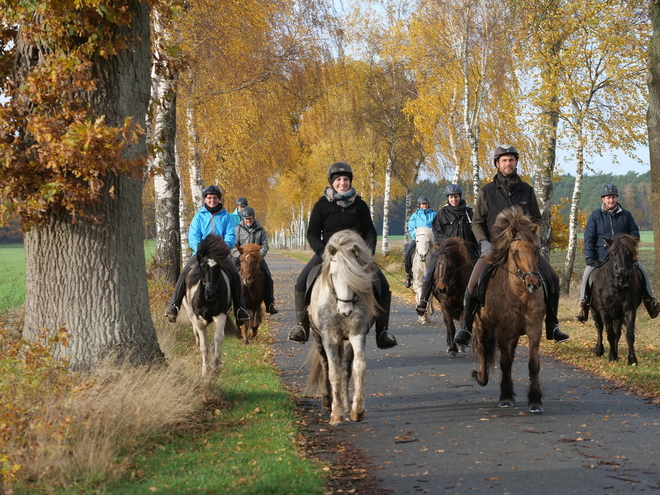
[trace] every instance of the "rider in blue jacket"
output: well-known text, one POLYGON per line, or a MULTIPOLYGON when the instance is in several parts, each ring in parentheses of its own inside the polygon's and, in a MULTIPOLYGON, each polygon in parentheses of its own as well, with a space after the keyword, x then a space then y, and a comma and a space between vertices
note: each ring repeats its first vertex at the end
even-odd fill
MULTIPOLYGON (((233 248, 235 241, 235 233, 233 221, 221 203, 222 193, 216 185, 209 185, 203 191, 204 204, 198 211, 191 222, 188 235, 190 247, 193 251, 193 255, 187 261, 175 285, 175 289, 165 314, 170 322, 175 322, 186 292, 185 279, 196 259, 196 250, 202 239, 210 234, 221 235, 229 248, 233 248)), ((230 280, 232 298, 236 320, 240 322, 249 320, 249 315, 245 309, 242 290, 239 275, 234 263, 227 263, 227 274, 230 280)))
POLYGON ((238 226, 242 219, 240 214, 243 209, 248 206, 248 200, 244 197, 239 197, 236 201, 236 209, 229 215, 233 222, 234 227, 238 226))
POLYGON ((430 208, 429 198, 423 194, 417 200, 418 208, 410 217, 408 223, 408 229, 411 239, 411 241, 405 251, 404 256, 404 266, 406 274, 405 287, 409 288, 411 284, 412 274, 412 260, 416 247, 416 234, 415 229, 419 227, 425 227, 432 228, 433 222, 436 217, 437 213, 430 208))
MULTIPOLYGON (((587 322, 590 303, 590 287, 588 283, 590 274, 606 259, 609 247, 602 239, 612 239, 616 234, 625 233, 637 239, 640 237, 638 227, 631 213, 623 208, 618 202, 619 193, 617 187, 611 184, 605 184, 601 190, 601 197, 602 203, 601 207, 594 211, 589 218, 584 233, 584 249, 586 261, 580 292, 580 311, 575 317, 576 321, 587 322)), ((650 317, 655 319, 660 313, 660 305, 654 298, 651 284, 647 273, 638 260, 636 265, 645 283, 643 300, 650 317)))

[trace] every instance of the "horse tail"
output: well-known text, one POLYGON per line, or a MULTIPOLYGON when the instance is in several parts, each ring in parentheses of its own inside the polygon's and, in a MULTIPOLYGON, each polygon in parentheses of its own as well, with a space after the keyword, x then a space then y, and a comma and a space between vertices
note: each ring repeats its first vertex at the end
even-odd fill
POLYGON ((226 320, 224 331, 224 336, 232 336, 236 338, 242 338, 242 335, 240 331, 236 326, 232 318, 228 314, 226 320))
POLYGON ((304 391, 304 395, 317 395, 322 392, 325 381, 324 371, 320 354, 317 345, 313 343, 305 361, 308 364, 311 360, 310 371, 304 391))

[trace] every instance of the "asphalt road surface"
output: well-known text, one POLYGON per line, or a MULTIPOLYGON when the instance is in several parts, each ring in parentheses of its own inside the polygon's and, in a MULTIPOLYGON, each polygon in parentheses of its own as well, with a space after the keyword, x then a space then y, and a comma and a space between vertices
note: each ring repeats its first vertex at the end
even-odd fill
MULTIPOLYGON (((414 307, 394 298, 391 312, 390 329, 400 343, 397 347, 384 351, 376 348, 374 334, 367 336, 366 417, 361 423, 352 422, 333 427, 326 423, 317 423, 315 435, 330 435, 360 451, 375 470, 376 482, 380 489, 403 494, 429 493, 556 494, 660 493, 660 474, 658 467, 660 448, 660 408, 632 393, 620 390, 603 380, 549 358, 542 358, 540 378, 544 396, 544 413, 535 415, 527 412, 526 393, 528 381, 526 347, 518 348, 513 375, 519 406, 512 408, 499 408, 499 369, 494 369, 488 386, 480 387, 470 375, 476 367, 476 357, 469 354, 450 359, 445 352, 445 332, 441 314, 437 313, 429 325, 418 325, 414 307)), ((308 371, 305 361, 310 345, 297 345, 286 340, 288 330, 294 325, 293 284, 304 263, 282 255, 269 253, 267 260, 274 276, 279 314, 271 319, 275 341, 273 349, 284 380, 294 391, 303 388, 308 371)), ((312 402, 321 414, 320 400, 313 398, 312 402)), ((542 347, 556 344, 544 340, 542 347)))

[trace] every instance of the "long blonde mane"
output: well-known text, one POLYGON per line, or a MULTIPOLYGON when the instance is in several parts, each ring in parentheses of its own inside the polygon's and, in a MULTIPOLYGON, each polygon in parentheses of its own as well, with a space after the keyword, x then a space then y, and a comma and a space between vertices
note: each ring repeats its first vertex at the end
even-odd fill
POLYGON ((330 263, 338 262, 336 276, 340 277, 348 286, 365 304, 369 321, 373 318, 379 309, 373 291, 373 286, 376 267, 371 251, 358 233, 352 230, 343 230, 332 235, 325 248, 319 281, 332 286, 332 281, 330 275, 330 263))

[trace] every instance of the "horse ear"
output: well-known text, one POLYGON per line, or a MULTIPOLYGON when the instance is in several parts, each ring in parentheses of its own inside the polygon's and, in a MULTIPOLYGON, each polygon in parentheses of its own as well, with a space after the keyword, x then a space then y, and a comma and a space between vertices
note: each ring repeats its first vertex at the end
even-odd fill
POLYGON ((337 249, 334 245, 330 244, 332 245, 328 245, 328 253, 332 256, 336 255, 337 249))
POLYGON ((243 254, 244 251, 243 246, 236 246, 237 249, 240 254, 243 254))
POLYGON ((610 247, 612 246, 613 242, 611 239, 603 238, 604 242, 610 247))

